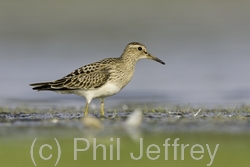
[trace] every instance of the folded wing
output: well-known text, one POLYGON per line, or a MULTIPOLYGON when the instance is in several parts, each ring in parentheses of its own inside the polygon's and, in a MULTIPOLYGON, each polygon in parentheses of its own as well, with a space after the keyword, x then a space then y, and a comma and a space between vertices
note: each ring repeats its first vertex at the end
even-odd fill
POLYGON ((99 87, 100 87, 107 82, 110 76, 109 69, 105 63, 103 64, 101 60, 100 62, 93 63, 79 68, 74 71, 68 75, 60 79, 50 82, 46 82, 30 84, 30 86, 33 86, 33 90, 37 90, 40 91, 45 90, 49 90, 53 91, 53 90, 57 91, 62 90, 66 90, 87 89, 95 89, 99 87))

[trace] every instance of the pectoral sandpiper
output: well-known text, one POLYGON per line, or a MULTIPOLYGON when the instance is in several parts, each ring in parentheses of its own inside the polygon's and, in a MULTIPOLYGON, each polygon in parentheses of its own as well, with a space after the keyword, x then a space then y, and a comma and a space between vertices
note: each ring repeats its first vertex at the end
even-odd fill
POLYGON ((103 117, 104 113, 104 99, 105 97, 113 95, 117 93, 128 84, 129 81, 131 80, 134 73, 135 66, 137 61, 144 58, 154 60, 162 64, 166 64, 163 61, 147 52, 146 48, 143 44, 136 42, 130 42, 126 47, 123 53, 120 57, 116 58, 107 58, 94 63, 89 64, 81 67, 72 72, 66 76, 60 79, 50 82, 46 82, 30 84, 30 86, 33 86, 33 90, 44 91, 52 91, 63 94, 75 94, 86 98, 86 104, 84 112, 84 115, 88 115, 88 110, 90 102, 95 98, 100 98, 101 102, 101 106, 100 113, 103 117))

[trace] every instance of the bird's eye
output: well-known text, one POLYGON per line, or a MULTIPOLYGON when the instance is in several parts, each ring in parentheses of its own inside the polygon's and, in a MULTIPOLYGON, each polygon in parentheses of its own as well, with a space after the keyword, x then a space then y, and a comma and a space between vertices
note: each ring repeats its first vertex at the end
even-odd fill
POLYGON ((142 49, 142 47, 138 47, 138 50, 141 51, 142 49))

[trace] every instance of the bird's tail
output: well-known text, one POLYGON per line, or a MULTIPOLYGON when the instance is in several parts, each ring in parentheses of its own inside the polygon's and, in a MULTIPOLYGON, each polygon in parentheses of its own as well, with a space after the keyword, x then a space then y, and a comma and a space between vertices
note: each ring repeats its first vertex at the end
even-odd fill
POLYGON ((53 88, 51 86, 51 82, 44 82, 40 83, 34 83, 29 85, 33 87, 32 89, 35 90, 39 91, 46 90, 53 90, 53 88))

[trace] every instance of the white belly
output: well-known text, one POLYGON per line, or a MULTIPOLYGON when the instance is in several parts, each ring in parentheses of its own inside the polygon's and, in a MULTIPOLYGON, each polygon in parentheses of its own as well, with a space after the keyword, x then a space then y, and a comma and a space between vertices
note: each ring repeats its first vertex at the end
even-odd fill
POLYGON ((86 90, 75 90, 71 92, 79 96, 85 97, 89 103, 92 99, 97 98, 102 98, 113 95, 117 93, 121 90, 118 86, 115 85, 110 83, 107 83, 105 84, 101 87, 96 89, 86 90))

